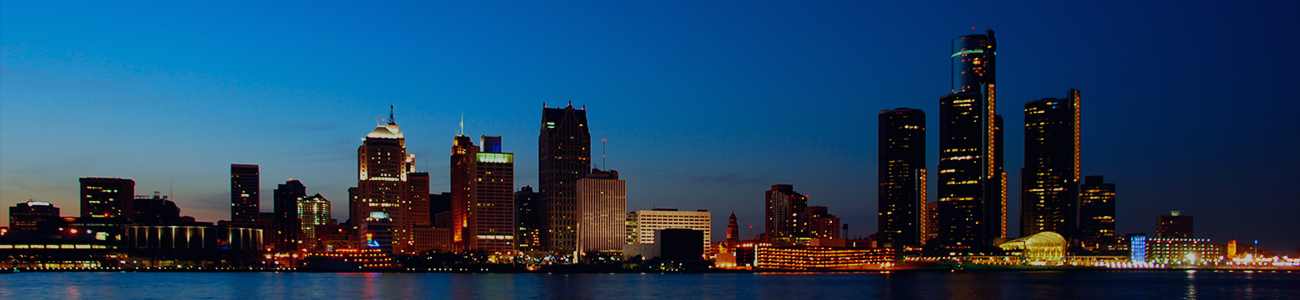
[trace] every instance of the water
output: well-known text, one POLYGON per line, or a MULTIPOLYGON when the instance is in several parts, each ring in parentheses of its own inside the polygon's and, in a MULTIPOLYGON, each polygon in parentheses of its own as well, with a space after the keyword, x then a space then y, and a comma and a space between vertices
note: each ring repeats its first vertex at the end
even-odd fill
POLYGON ((0 299, 424 299, 625 299, 629 298, 748 299, 1134 299, 1300 299, 1300 273, 1249 273, 1162 271, 1124 272, 1023 272, 955 273, 931 272, 882 274, 872 273, 690 274, 576 274, 314 273, 23 273, 0 275, 0 299))

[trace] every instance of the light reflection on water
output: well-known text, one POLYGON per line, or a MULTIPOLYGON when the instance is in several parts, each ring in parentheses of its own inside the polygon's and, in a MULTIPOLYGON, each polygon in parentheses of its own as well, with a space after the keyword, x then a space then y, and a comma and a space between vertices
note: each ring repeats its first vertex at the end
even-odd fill
POLYGON ((562 299, 686 298, 797 299, 822 298, 873 299, 1024 299, 1037 298, 1060 299, 1241 299, 1264 298, 1300 299, 1300 274, 1275 273, 1145 271, 1141 272, 996 272, 992 273, 898 272, 887 274, 871 273, 617 274, 478 274, 280 273, 22 273, 0 275, 0 299, 242 299, 562 299))

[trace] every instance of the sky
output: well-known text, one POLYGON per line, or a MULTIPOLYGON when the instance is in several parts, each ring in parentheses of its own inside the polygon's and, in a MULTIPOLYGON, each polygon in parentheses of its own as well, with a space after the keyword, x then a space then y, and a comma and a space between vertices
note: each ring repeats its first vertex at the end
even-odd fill
POLYGON ((1285 253, 1300 246, 1300 195, 1294 191, 1300 176, 1300 127, 1294 122, 1300 107, 1300 45, 1297 1, 1197 1, 975 2, 763 1, 510 1, 479 3, 223 2, 221 3, 0 1, 0 204, 5 208, 30 199, 52 202, 67 215, 78 215, 78 177, 134 178, 137 194, 169 193, 185 214, 210 222, 229 218, 229 164, 260 164, 263 211, 271 211, 271 190, 292 177, 334 202, 333 216, 346 220, 346 189, 356 185, 356 147, 391 105, 420 171, 431 172, 431 192, 449 190, 449 152, 462 117, 467 136, 503 135, 503 151, 516 153, 515 186, 537 186, 537 145, 542 105, 586 107, 593 140, 593 162, 628 181, 628 209, 710 209, 719 240, 733 210, 746 237, 763 232, 763 192, 773 184, 790 184, 848 224, 850 237, 876 232, 877 112, 896 107, 920 108, 928 113, 929 170, 937 167, 938 97, 951 91, 950 43, 958 36, 994 29, 999 43, 997 112, 1005 116, 1011 237, 1018 234, 1019 170, 1023 165, 1023 102, 1062 96, 1072 87, 1082 92, 1082 173, 1117 184, 1117 232, 1154 234, 1155 217, 1176 210, 1195 217, 1196 235, 1217 241, 1260 239, 1261 246, 1285 253))

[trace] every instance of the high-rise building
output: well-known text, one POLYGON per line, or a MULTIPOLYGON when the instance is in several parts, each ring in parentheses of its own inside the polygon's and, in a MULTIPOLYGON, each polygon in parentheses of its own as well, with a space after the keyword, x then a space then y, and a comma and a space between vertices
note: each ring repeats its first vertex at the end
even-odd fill
POLYGON ((933 242, 937 242, 939 235, 939 202, 927 202, 924 206, 924 212, 925 220, 922 222, 923 226, 923 244, 928 245, 933 242))
POLYGON ((730 242, 733 246, 738 244, 740 240, 739 232, 739 228, 736 217, 733 210, 728 220, 728 225, 726 234, 726 238, 727 242, 730 242))
POLYGON ((806 223, 808 227, 807 232, 807 236, 812 238, 835 239, 840 238, 840 220, 836 215, 829 214, 827 206, 808 206, 800 216, 807 219, 806 223))
POLYGON ((940 150, 938 198, 940 207, 939 241, 942 246, 960 248, 988 246, 996 239, 1005 238, 1005 172, 999 159, 1001 152, 999 118, 996 114, 995 88, 996 44, 992 31, 985 34, 965 35, 954 40, 952 57, 953 81, 952 93, 940 97, 940 150))
POLYGON ((331 225, 331 213, 330 202, 320 194, 318 193, 312 196, 305 196, 300 198, 297 202, 297 208, 300 234, 299 239, 307 241, 303 243, 314 243, 318 237, 316 233, 316 226, 331 225))
POLYGON ((604 171, 594 168, 586 177, 578 180, 578 210, 580 214, 581 221, 578 228, 578 247, 584 254, 590 252, 619 252, 626 243, 626 181, 619 179, 618 172, 614 170, 604 171))
POLYGON ((135 215, 133 207, 135 183, 132 179, 112 178, 80 178, 81 217, 117 218, 130 218, 135 215))
POLYGON ((47 202, 28 200, 30 201, 19 203, 9 209, 10 218, 9 223, 11 232, 33 232, 37 230, 37 223, 51 217, 60 217, 60 209, 47 202))
POLYGON ((782 239, 787 240, 797 237, 807 237, 807 227, 798 216, 807 209, 807 196, 795 192, 791 184, 773 184, 771 189, 765 192, 765 236, 769 241, 782 239))
POLYGON ((531 186, 525 186, 515 193, 515 221, 517 225, 517 229, 515 235, 516 244, 520 252, 528 253, 541 250, 541 232, 542 224, 540 223, 539 206, 539 194, 535 192, 531 186))
POLYGON ((1028 236, 1045 231, 1057 232, 1069 240, 1076 240, 1080 237, 1076 233, 1079 222, 1080 136, 1080 121, 1079 90, 1070 89, 1066 98, 1047 98, 1025 103, 1025 138, 1024 167, 1021 171, 1021 236, 1028 236))
POLYGON ((539 185, 542 202, 539 208, 544 229, 542 233, 542 242, 549 251, 567 256, 575 251, 578 219, 577 210, 577 180, 585 177, 591 168, 590 161, 591 152, 590 147, 591 142, 585 107, 576 110, 571 104, 564 108, 548 108, 544 105, 539 138, 539 185))
POLYGON ((256 222, 259 213, 260 201, 259 191, 260 185, 259 165, 251 164, 231 164, 231 221, 240 222, 256 222))
POLYGON ((1101 245, 1116 243, 1115 218, 1116 211, 1115 206, 1116 195, 1115 183, 1104 183, 1104 176, 1086 176, 1081 187, 1079 218, 1079 225, 1078 237, 1085 247, 1096 247, 1101 245))
MULTIPOLYGON (((411 242, 410 228, 407 228, 407 216, 411 203, 408 193, 408 174, 415 172, 414 155, 406 153, 404 136, 395 122, 390 106, 390 116, 385 124, 380 124, 362 139, 363 143, 358 148, 358 186, 350 190, 349 214, 351 225, 356 226, 368 219, 387 219, 376 224, 387 222, 392 223, 388 225, 375 225, 375 228, 388 228, 391 232, 391 241, 395 245, 385 245, 384 249, 391 248, 394 253, 408 253, 411 242), (374 212, 382 212, 388 217, 382 218, 372 218, 374 212)), ((365 239, 362 235, 357 239, 365 239)), ((364 228, 355 228, 360 231, 364 228)))
POLYGON ((681 211, 671 208, 658 208, 650 210, 640 210, 627 213, 627 244, 655 244, 655 231, 667 229, 689 229, 703 231, 702 250, 707 253, 711 239, 711 213, 704 209, 693 211, 681 211))
POLYGON ((300 181, 291 179, 285 183, 278 186, 274 191, 274 206, 275 222, 274 226, 279 239, 279 241, 276 246, 280 251, 295 251, 299 249, 300 233, 302 226, 299 217, 299 210, 298 203, 300 199, 306 197, 306 187, 300 181))
POLYGON ((159 191, 155 191, 154 196, 140 195, 135 196, 133 207, 135 214, 131 219, 136 225, 174 225, 180 221, 180 208, 171 200, 166 196, 161 195, 159 191))
POLYGON ((879 113, 878 218, 879 238, 883 241, 915 246, 924 242, 921 232, 927 193, 925 114, 921 109, 898 108, 893 110, 883 110, 879 113))
POLYGON ((513 163, 513 153, 499 153, 501 141, 499 136, 482 136, 482 149, 473 144, 469 137, 460 134, 454 141, 451 158, 452 218, 451 222, 452 240, 456 249, 464 251, 480 251, 497 255, 512 255, 515 250, 515 243, 513 163))
POLYGON ((432 225, 432 218, 429 199, 430 177, 428 172, 413 172, 408 174, 408 198, 410 202, 407 220, 407 227, 413 228, 417 226, 427 227, 432 225))
POLYGON ((1183 216, 1180 211, 1172 211, 1169 215, 1157 216, 1157 238, 1168 239, 1189 239, 1194 238, 1193 216, 1183 216))

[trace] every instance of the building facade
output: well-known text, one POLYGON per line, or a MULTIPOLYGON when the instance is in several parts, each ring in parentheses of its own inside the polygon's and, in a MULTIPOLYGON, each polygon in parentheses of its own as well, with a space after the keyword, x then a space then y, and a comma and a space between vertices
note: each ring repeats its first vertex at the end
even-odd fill
POLYGON ((1020 236, 1028 236, 1045 231, 1057 232, 1069 240, 1077 239, 1079 215, 1080 145, 1080 121, 1079 90, 1070 89, 1066 98, 1047 98, 1025 103, 1025 138, 1024 167, 1021 171, 1021 221, 1020 236))
POLYGON ((808 227, 806 223, 807 219, 798 216, 807 209, 807 196, 794 191, 791 184, 775 184, 765 194, 765 236, 767 240, 790 240, 797 237, 806 237, 808 227))
POLYGON ((456 138, 453 146, 450 178, 452 187, 451 220, 452 240, 456 249, 463 251, 481 251, 497 255, 507 255, 515 252, 515 244, 513 161, 513 153, 487 152, 488 151, 500 151, 500 137, 483 136, 481 140, 483 147, 475 146, 468 136, 461 135, 456 138))
MULTIPOLYGON (((371 217, 373 212, 381 212, 388 216, 390 224, 385 226, 391 229, 391 241, 394 245, 384 245, 385 249, 391 248, 393 252, 400 254, 409 252, 408 246, 412 244, 410 240, 410 228, 406 228, 406 219, 411 203, 408 193, 408 174, 415 172, 414 155, 406 152, 404 137, 391 112, 386 124, 380 124, 362 139, 362 145, 358 147, 358 186, 350 190, 349 221, 354 227, 371 217)), ((365 238, 359 235, 358 239, 365 238)))
POLYGON ((132 179, 114 178, 101 178, 89 177, 80 179, 81 217, 115 218, 130 218, 134 216, 133 204, 134 200, 135 183, 132 179))
POLYGON ((1189 239, 1194 237, 1193 217, 1181 215, 1181 211, 1172 211, 1169 215, 1157 216, 1157 238, 1174 238, 1189 239))
POLYGON ((300 181, 291 179, 282 184, 279 184, 274 191, 274 215, 275 213, 274 227, 279 240, 275 246, 281 251, 296 251, 299 247, 301 224, 299 217, 299 212, 298 203, 300 199, 306 197, 306 187, 300 181))
POLYGON ((541 236, 542 226, 539 213, 540 195, 534 191, 531 186, 525 186, 515 193, 515 221, 517 225, 517 229, 515 234, 516 244, 520 252, 528 253, 542 250, 541 236))
POLYGON ((835 239, 843 238, 840 235, 840 219, 836 216, 828 212, 828 208, 824 206, 809 206, 801 216, 807 219, 806 223, 809 229, 806 230, 808 238, 835 239))
POLYGON ((331 213, 330 202, 318 193, 312 196, 305 196, 300 198, 297 202, 297 212, 299 223, 299 238, 304 241, 309 246, 313 246, 318 237, 316 227, 318 226, 331 225, 331 213))
POLYGON ((544 104, 539 143, 539 187, 541 196, 540 215, 543 226, 542 239, 545 248, 555 253, 567 255, 576 250, 578 214, 577 207, 577 180, 586 177, 590 169, 591 141, 585 108, 575 110, 570 103, 566 108, 547 108, 544 104))
POLYGON ((260 207, 260 183, 259 166, 254 164, 231 164, 231 221, 240 222, 253 222, 257 221, 260 207))
POLYGON ((578 248, 582 253, 595 252, 620 252, 626 241, 626 181, 619 179, 618 172, 614 170, 605 171, 594 169, 586 177, 578 180, 578 208, 581 220, 578 229, 578 248))
POLYGON ((711 239, 711 213, 703 209, 695 211, 681 211, 670 208, 657 208, 650 210, 640 210, 627 213, 626 229, 627 239, 627 244, 655 244, 655 231, 666 229, 689 229, 703 231, 703 238, 701 245, 703 251, 708 251, 711 239))
POLYGON ((1117 237, 1115 229, 1116 213, 1115 207, 1116 195, 1115 183, 1105 183, 1103 176, 1087 176, 1081 186, 1078 237, 1084 247, 1093 248, 1117 242, 1117 237))
POLYGON ((996 114, 995 88, 996 60, 996 41, 991 30, 986 34, 975 34, 959 37, 952 42, 953 93, 940 97, 940 156, 937 193, 940 206, 939 242, 942 246, 958 248, 990 246, 995 239, 1005 238, 1005 173, 998 158, 1001 153, 999 118, 996 114))
POLYGON ((38 230, 37 223, 48 218, 55 218, 60 217, 60 209, 48 202, 44 202, 29 200, 29 201, 16 204, 9 209, 10 218, 9 221, 9 232, 14 233, 34 232, 38 230))
POLYGON ((893 110, 882 110, 879 115, 878 210, 879 239, 888 242, 892 241, 904 245, 920 245, 924 240, 922 233, 924 214, 924 205, 927 201, 927 192, 925 114, 921 109, 898 108, 893 110))

